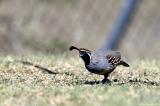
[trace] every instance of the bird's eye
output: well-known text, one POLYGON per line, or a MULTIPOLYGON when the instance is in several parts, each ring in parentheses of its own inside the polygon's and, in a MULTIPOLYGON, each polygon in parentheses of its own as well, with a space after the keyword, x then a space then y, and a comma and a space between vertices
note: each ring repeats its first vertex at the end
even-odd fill
POLYGON ((88 52, 84 51, 81 53, 85 54, 88 52))

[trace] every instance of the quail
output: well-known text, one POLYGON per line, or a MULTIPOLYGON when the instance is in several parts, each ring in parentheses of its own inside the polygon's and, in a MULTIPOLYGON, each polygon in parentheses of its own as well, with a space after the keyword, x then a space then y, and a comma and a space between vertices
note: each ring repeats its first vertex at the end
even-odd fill
POLYGON ((109 74, 114 71, 114 70, 117 66, 122 65, 126 67, 130 67, 128 66, 130 65, 121 59, 121 55, 120 52, 116 51, 108 50, 104 49, 100 49, 93 51, 87 50, 89 49, 82 48, 78 48, 74 46, 72 46, 69 48, 71 52, 74 49, 79 51, 79 55, 82 59, 84 62, 86 68, 89 72, 94 73, 100 75, 104 75, 104 80, 103 78, 102 83, 109 82, 111 81, 108 78, 109 74))

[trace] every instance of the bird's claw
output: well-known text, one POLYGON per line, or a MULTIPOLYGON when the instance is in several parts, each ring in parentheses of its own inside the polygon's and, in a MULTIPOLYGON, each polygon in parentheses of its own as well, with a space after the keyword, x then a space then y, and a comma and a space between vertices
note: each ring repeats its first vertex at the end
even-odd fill
POLYGON ((108 79, 103 79, 102 82, 102 84, 109 83, 107 84, 111 84, 111 81, 108 79))

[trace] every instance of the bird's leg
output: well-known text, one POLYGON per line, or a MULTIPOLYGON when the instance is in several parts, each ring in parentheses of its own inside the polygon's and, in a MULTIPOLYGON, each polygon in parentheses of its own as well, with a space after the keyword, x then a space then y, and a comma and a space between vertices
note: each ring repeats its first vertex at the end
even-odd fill
POLYGON ((112 82, 108 79, 109 74, 105 74, 107 75, 104 75, 104 80, 103 78, 102 83, 106 83, 107 82, 108 83, 112 82))

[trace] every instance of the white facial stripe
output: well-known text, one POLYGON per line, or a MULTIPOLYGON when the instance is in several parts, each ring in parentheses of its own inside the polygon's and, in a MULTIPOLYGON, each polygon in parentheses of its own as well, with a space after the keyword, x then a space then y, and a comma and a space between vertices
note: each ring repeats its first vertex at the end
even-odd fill
POLYGON ((90 60, 89 64, 90 64, 92 57, 91 59, 91 54, 89 52, 88 54, 90 58, 90 60))
POLYGON ((85 52, 89 52, 91 51, 85 50, 79 50, 85 52))

